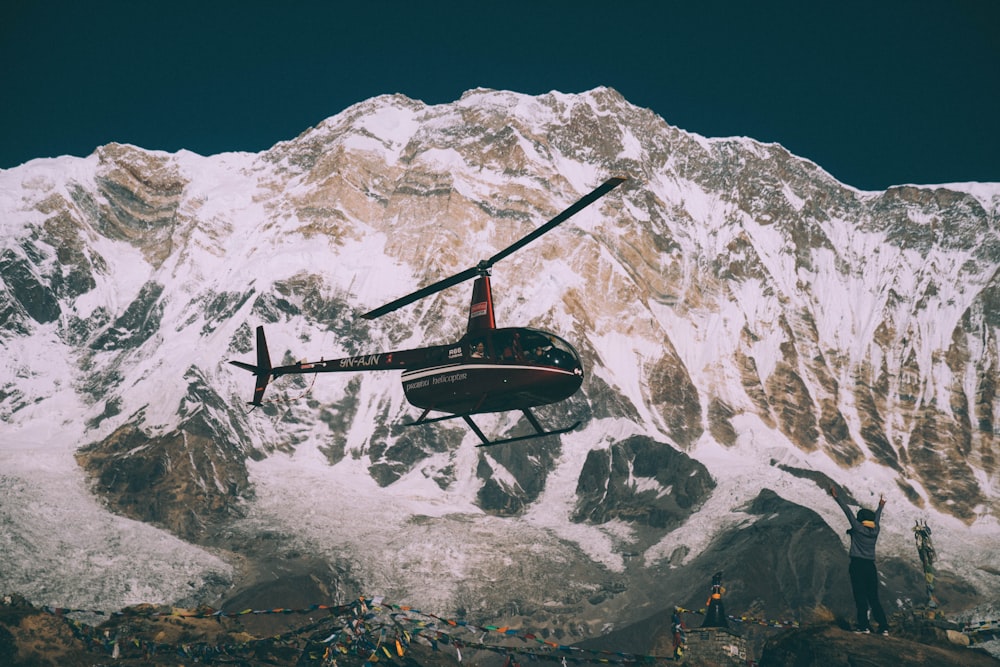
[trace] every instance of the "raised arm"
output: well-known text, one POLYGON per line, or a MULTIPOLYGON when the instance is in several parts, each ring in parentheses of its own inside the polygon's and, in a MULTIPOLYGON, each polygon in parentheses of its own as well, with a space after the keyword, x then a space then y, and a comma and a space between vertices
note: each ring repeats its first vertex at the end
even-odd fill
POLYGON ((878 507, 875 513, 875 520, 876 524, 879 524, 882 511, 886 503, 886 500, 883 494, 880 494, 880 498, 879 500, 878 507))
POLYGON ((829 493, 834 499, 840 507, 849 521, 853 525, 855 521, 855 517, 851 512, 845 501, 841 498, 835 486, 831 486, 829 489, 829 493))

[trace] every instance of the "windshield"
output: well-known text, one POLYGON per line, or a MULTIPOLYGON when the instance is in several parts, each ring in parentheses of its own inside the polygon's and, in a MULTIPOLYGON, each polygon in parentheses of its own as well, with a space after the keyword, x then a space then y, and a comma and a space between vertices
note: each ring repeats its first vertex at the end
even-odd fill
POLYGON ((573 347, 563 339, 553 334, 539 330, 523 328, 495 329, 491 335, 485 335, 469 338, 465 353, 467 359, 489 361, 504 363, 524 363, 554 366, 570 370, 580 368, 579 356, 573 347))
POLYGON ((533 362, 568 368, 579 367, 578 355, 571 345, 564 340, 550 333, 526 329, 521 331, 522 344, 526 359, 533 362))

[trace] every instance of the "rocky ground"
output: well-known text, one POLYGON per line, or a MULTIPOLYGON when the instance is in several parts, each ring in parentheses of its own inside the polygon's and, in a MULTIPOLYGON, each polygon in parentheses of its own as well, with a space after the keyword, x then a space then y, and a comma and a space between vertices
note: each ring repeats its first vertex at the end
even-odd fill
POLYGON ((762 667, 829 667, 864 665, 893 665, 897 667, 945 666, 958 667, 983 667, 1000 665, 1000 660, 973 646, 965 646, 966 637, 955 630, 950 630, 943 624, 914 622, 912 618, 905 626, 896 629, 888 636, 858 634, 833 625, 816 625, 783 632, 765 643, 759 663, 762 667))
MULTIPOLYGON (((102 617, 80 611, 36 607, 17 595, 7 595, 0 606, 0 664, 14 666, 180 665, 203 664, 302 666, 320 665, 367 666, 377 662, 408 666, 447 667, 463 664, 497 667, 536 661, 582 664, 633 663, 654 664, 660 662, 698 667, 720 664, 717 659, 707 660, 692 649, 675 661, 668 650, 641 655, 604 647, 599 640, 571 646, 519 629, 475 625, 376 600, 357 599, 346 604, 270 609, 240 608, 251 598, 235 599, 222 610, 205 607, 186 609, 141 605, 102 617)), ((735 631, 747 637, 753 656, 731 664, 756 664, 762 667, 827 667, 866 665, 977 667, 1000 665, 1000 661, 972 643, 956 624, 914 613, 896 615, 891 636, 861 635, 844 628, 836 620, 790 629, 741 628, 735 631)), ((668 636, 669 625, 632 628, 644 637, 637 644, 670 645, 657 641, 668 636)), ((287 582, 287 587, 307 590, 314 586, 308 581, 287 582)))

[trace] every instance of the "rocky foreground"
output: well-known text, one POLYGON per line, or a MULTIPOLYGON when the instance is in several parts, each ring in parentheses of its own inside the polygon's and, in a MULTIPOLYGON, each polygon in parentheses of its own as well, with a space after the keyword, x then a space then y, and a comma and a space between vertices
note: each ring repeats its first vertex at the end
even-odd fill
MULTIPOLYGON (((313 605, 299 609, 181 609, 141 604, 103 617, 83 611, 34 606, 18 595, 7 595, 0 606, 0 664, 44 666, 239 664, 284 666, 393 664, 441 667, 463 664, 510 667, 530 661, 588 664, 670 663, 699 667, 719 664, 772 666, 829 667, 865 664, 906 666, 973 667, 1000 665, 1000 661, 970 642, 957 625, 911 613, 894 617, 892 636, 860 635, 840 627, 836 621, 793 628, 757 628, 741 633, 749 638, 747 655, 721 661, 691 640, 682 656, 675 658, 669 648, 670 627, 646 628, 647 634, 637 645, 652 646, 654 651, 640 655, 601 647, 598 639, 584 645, 563 645, 555 635, 537 636, 523 629, 478 625, 380 601, 361 598, 342 605, 313 605)), ((692 627, 691 635, 705 631, 692 627)))

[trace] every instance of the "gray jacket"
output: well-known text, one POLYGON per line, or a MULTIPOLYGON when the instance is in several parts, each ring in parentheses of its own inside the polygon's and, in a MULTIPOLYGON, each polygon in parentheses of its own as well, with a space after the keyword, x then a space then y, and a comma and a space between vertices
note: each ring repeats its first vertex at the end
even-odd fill
POLYGON ((845 501, 838 495, 835 499, 852 526, 848 532, 851 537, 850 557, 871 560, 875 560, 875 551, 876 543, 880 530, 880 518, 883 506, 879 506, 875 513, 875 527, 871 528, 863 525, 850 510, 845 501))

